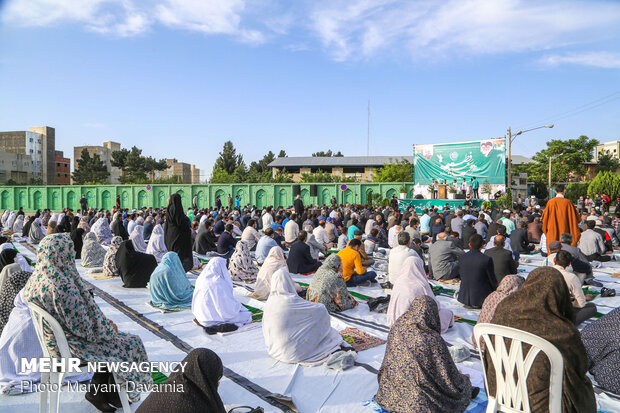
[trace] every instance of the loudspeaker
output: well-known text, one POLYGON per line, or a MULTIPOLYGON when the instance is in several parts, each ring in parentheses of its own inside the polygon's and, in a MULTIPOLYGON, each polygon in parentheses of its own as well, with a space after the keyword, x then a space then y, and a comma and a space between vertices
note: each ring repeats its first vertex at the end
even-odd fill
POLYGON ((456 193, 458 194, 454 194, 454 199, 466 199, 466 195, 464 194, 456 193))
POLYGON ((296 196, 301 194, 301 186, 299 185, 293 185, 293 195, 296 196))
POLYGON ((311 185, 310 186, 310 196, 312 196, 314 197, 318 195, 318 190, 317 185, 313 185, 315 184, 311 185))

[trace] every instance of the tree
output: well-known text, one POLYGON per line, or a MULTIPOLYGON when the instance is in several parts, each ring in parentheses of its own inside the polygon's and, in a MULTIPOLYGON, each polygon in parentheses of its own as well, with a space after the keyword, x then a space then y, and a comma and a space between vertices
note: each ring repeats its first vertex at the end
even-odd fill
POLYGON ((620 162, 617 158, 613 157, 609 151, 604 151, 598 155, 598 163, 596 167, 596 172, 607 171, 616 172, 620 166, 620 162))
POLYGON ((332 153, 332 151, 331 149, 326 152, 320 151, 312 154, 312 157, 343 157, 344 155, 339 151, 336 153, 332 153))
POLYGON ((151 157, 143 157, 141 149, 134 146, 130 150, 124 149, 112 152, 111 166, 118 167, 121 171, 120 181, 122 184, 141 183, 150 182, 146 175, 149 174, 151 183, 154 179, 154 172, 169 169, 165 159, 157 160, 151 157))
POLYGON ((588 182, 583 183, 575 182, 577 183, 572 183, 567 186, 566 189, 565 197, 569 199, 575 204, 580 197, 586 197, 589 184, 588 182))
POLYGON ((281 150, 278 155, 277 157, 279 158, 286 157, 287 157, 286 151, 282 150, 281 150))
POLYGON ((393 163, 391 157, 389 162, 374 172, 373 181, 378 182, 409 182, 413 180, 414 170, 414 166, 407 159, 395 160, 393 163))
POLYGON ((548 189, 547 184, 546 184, 542 182, 534 182, 534 184, 532 188, 530 193, 540 200, 542 200, 548 197, 548 189))
POLYGON ((78 159, 77 164, 78 164, 76 169, 72 175, 74 183, 78 185, 83 185, 87 183, 100 184, 104 184, 108 183, 108 179, 110 174, 104 162, 103 162, 98 154, 94 154, 92 159, 86 147, 82 151, 80 159, 78 159))
POLYGON ((222 152, 219 153, 219 156, 215 162, 214 167, 214 171, 217 169, 224 171, 230 175, 234 174, 235 170, 243 163, 243 155, 237 155, 232 141, 225 141, 222 152))
POLYGON ((597 194, 604 194, 608 195, 611 199, 615 199, 620 196, 620 176, 611 171, 605 171, 603 172, 599 172, 595 178, 591 182, 588 188, 588 194, 592 198, 597 194))
POLYGON ((534 182, 543 183, 547 182, 548 177, 549 159, 550 156, 557 156, 552 162, 552 175, 551 179, 552 183, 568 181, 573 174, 581 175, 585 175, 586 171, 582 164, 591 160, 593 151, 599 142, 595 139, 591 139, 583 135, 576 139, 561 140, 555 139, 547 142, 547 148, 541 151, 537 152, 533 158, 533 162, 524 166, 528 174, 528 179, 534 182))
MULTIPOLYGON (((155 171, 163 171, 171 167, 167 163, 165 159, 157 160, 151 157, 144 158, 144 169, 150 174, 152 183, 155 179, 155 171)), ((180 179, 180 176, 175 179, 180 179)))
POLYGON ((301 176, 301 182, 306 183, 330 183, 334 182, 334 178, 331 174, 321 170, 316 171, 318 172, 312 173, 303 173, 301 176))

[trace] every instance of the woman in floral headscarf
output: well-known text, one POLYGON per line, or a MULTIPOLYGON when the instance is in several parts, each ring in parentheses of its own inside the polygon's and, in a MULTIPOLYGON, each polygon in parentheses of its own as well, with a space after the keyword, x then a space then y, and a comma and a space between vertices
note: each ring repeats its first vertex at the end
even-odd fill
MULTIPOLYGON (((495 310, 501 301, 515 292, 522 286, 525 281, 523 277, 513 274, 509 274, 504 277, 499 284, 496 290, 487 296, 483 303, 481 311, 477 321, 479 323, 490 323, 495 313, 495 310)), ((475 348, 476 343, 472 332, 472 341, 475 348)), ((482 347, 484 350, 484 343, 482 343, 482 347)))
POLYGON ((239 241, 236 245, 235 250, 230 259, 229 270, 231 279, 235 281, 252 282, 256 281, 258 270, 251 257, 248 245, 245 241, 239 241))
POLYGON ((87 216, 83 216, 80 220, 79 225, 78 223, 78 228, 82 228, 86 234, 87 233, 90 232, 91 228, 89 224, 89 217, 87 216))
POLYGON ((97 238, 102 245, 109 245, 109 243, 114 236, 108 222, 108 219, 104 217, 101 217, 92 225, 91 230, 92 233, 96 234, 97 238))
MULTIPOLYGON (((148 357, 140 337, 131 334, 118 332, 116 325, 105 316, 84 284, 75 266, 75 253, 69 234, 54 234, 48 236, 40 243, 35 270, 24 288, 24 297, 26 301, 35 304, 49 312, 60 324, 66 336, 72 355, 84 361, 124 362, 148 362, 148 357)), ((133 371, 126 372, 120 371, 116 373, 122 387, 129 381, 142 386, 150 385, 152 381, 151 374, 133 371)), ((114 392, 107 393, 99 391, 96 395, 89 391, 86 395, 87 400, 97 406, 109 409, 108 403, 113 404, 118 403, 118 395, 114 392)), ((59 357, 56 343, 49 329, 44 328, 44 334, 53 357, 59 357)), ((108 383, 111 373, 97 373, 93 377, 94 383, 108 383)), ((132 391, 128 393, 131 401, 138 401, 139 393, 132 391)))
POLYGON ((121 275, 116 265, 116 254, 119 248, 123 241, 121 236, 115 236, 112 240, 104 258, 103 269, 103 274, 108 277, 119 276, 121 275))
POLYGON ((473 397, 472 386, 468 377, 460 373, 452 358, 445 342, 441 336, 441 325, 438 306, 434 298, 424 295, 415 298, 406 312, 396 320, 389 334, 384 358, 378 376, 379 387, 375 400, 383 409, 392 412, 464 412, 473 397))
POLYGON ((345 311, 356 306, 357 302, 348 292, 342 273, 342 267, 341 258, 336 254, 331 254, 317 271, 311 281, 306 295, 306 299, 312 302, 324 304, 329 312, 334 312, 345 311))

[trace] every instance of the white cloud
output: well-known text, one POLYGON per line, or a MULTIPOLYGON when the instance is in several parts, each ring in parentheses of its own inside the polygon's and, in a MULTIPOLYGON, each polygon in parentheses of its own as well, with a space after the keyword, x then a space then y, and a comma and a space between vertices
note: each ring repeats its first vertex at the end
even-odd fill
POLYGON ((569 53, 562 55, 557 55, 559 54, 544 56, 539 62, 545 65, 551 66, 555 66, 563 64, 569 64, 587 66, 603 68, 620 69, 620 53, 615 53, 600 51, 594 51, 596 52, 569 53))
POLYGON ((566 0, 540 2, 517 0, 429 0, 416 2, 391 0, 349 2, 345 0, 333 1, 317 4, 311 18, 311 26, 326 50, 337 60, 370 58, 386 49, 410 55, 414 58, 433 57, 449 54, 473 55, 544 50, 608 38, 617 33, 616 29, 620 23, 620 3, 591 0, 587 2, 566 0))
POLYGON ((170 27, 199 32, 206 34, 224 34, 238 37, 241 41, 252 43, 260 43, 264 41, 264 36, 260 31, 242 27, 242 15, 245 9, 245 0, 73 0, 14 0, 9 2, 3 14, 3 18, 6 23, 23 26, 46 26, 63 23, 78 23, 89 29, 100 33, 125 37, 135 36, 144 33, 157 23, 170 27))
MULTIPOLYGON (((620 2, 603 0, 430 0, 303 0, 295 2, 279 0, 9 0, 1 17, 4 23, 26 26, 43 26, 73 23, 102 34, 128 37, 144 34, 158 25, 210 35, 226 35, 251 44, 259 44, 279 39, 285 49, 294 51, 304 47, 315 48, 319 45, 336 61, 364 60, 391 55, 406 56, 415 60, 440 59, 444 57, 545 51, 553 54, 547 57, 547 64, 571 63, 567 58, 568 47, 583 47, 601 41, 619 41, 620 2)), ((616 59, 597 59, 591 56, 590 61, 606 61, 615 66, 616 59)))

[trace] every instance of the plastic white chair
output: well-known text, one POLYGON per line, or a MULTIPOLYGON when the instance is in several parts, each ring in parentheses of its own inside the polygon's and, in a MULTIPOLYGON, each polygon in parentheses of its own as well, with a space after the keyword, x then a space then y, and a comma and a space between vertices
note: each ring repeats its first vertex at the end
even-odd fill
MULTIPOLYGON (((49 358, 54 358, 50 353, 45 338, 43 326, 43 321, 50 328, 56 341, 61 358, 71 358, 72 356, 66 337, 62 328, 56 319, 45 310, 33 303, 28 304, 32 319, 43 353, 44 357, 49 358)), ((86 371, 80 368, 79 372, 63 372, 41 373, 41 383, 45 384, 49 383, 51 386, 46 386, 46 390, 41 391, 39 413, 47 413, 48 409, 48 392, 51 392, 50 411, 58 413, 60 410, 60 399, 62 383, 64 378, 84 374, 86 371), (49 391, 48 388, 53 386, 57 384, 58 391, 49 391)), ((119 394, 124 413, 131 413, 131 409, 129 405, 129 400, 126 392, 123 388, 119 388, 119 394)), ((116 383, 118 383, 116 374, 112 374, 116 383)))
POLYGON ((536 357, 542 352, 550 361, 549 413, 562 413, 563 359, 561 353, 555 346, 546 340, 533 334, 509 327, 484 323, 474 326, 474 335, 483 367, 485 386, 489 388, 487 379, 484 355, 480 345, 482 338, 486 347, 486 351, 492 360, 496 379, 496 397, 488 396, 487 413, 494 413, 499 411, 507 413, 531 413, 526 380, 536 357), (525 356, 523 350, 523 344, 529 344, 531 347, 525 356), (508 352, 505 339, 511 340, 510 349, 508 352))

